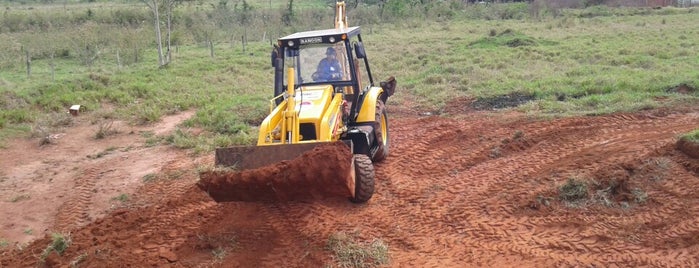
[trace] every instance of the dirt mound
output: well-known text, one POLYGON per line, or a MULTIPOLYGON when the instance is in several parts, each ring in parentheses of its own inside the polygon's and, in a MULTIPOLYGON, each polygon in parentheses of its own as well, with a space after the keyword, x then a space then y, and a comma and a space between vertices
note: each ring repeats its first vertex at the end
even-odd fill
POLYGON ((322 144, 294 159, 285 161, 255 169, 239 171, 221 170, 207 171, 202 173, 197 186, 218 202, 243 201, 283 201, 316 199, 326 197, 351 197, 354 187, 354 182, 351 177, 352 167, 352 155, 348 146, 341 143, 322 144))

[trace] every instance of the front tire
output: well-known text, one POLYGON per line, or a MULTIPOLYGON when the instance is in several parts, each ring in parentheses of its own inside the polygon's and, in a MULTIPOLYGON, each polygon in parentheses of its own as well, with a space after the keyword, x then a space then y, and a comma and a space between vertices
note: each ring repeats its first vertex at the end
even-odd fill
POLYGON ((380 162, 386 159, 389 154, 389 139, 388 122, 386 110, 385 105, 382 100, 377 100, 376 107, 375 118, 375 130, 376 140, 378 148, 372 159, 375 162, 380 162))
POLYGON ((368 156, 361 154, 355 154, 353 159, 354 163, 355 179, 355 193, 354 197, 350 198, 350 201, 354 203, 363 203, 369 200, 373 196, 375 185, 375 174, 373 165, 371 160, 368 156))

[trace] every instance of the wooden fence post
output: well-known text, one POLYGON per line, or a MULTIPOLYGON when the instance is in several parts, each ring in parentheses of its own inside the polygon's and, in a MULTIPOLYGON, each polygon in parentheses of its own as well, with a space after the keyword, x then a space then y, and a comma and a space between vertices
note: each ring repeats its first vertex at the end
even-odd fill
POLYGON ((55 64, 54 60, 55 56, 53 55, 56 54, 52 51, 50 55, 50 63, 49 63, 51 71, 51 77, 52 81, 55 81, 55 64))
POLYGON ((29 49, 25 50, 26 60, 26 67, 27 77, 30 78, 31 76, 31 59, 29 49))
POLYGON ((117 64, 119 69, 123 68, 122 67, 122 65, 120 57, 120 53, 119 49, 117 49, 116 54, 117 64))
POLYGON ((210 54, 211 58, 214 58, 214 48, 213 41, 210 39, 209 38, 209 42, 210 54))

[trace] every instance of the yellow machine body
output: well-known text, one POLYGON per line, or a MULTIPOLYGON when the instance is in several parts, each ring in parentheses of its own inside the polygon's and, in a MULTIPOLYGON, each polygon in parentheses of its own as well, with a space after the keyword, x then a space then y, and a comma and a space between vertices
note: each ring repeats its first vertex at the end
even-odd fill
POLYGON ((384 160, 388 154, 389 139, 385 106, 388 97, 394 93, 396 82, 392 76, 379 87, 374 86, 368 60, 362 41, 359 27, 348 27, 344 1, 336 1, 335 29, 318 30, 296 33, 279 39, 272 53, 272 65, 275 69, 274 97, 270 102, 270 112, 260 125, 256 146, 236 146, 216 149, 216 164, 233 168, 239 173, 229 174, 209 174, 197 184, 217 201, 249 201, 261 196, 289 197, 285 190, 295 193, 297 186, 312 192, 347 196, 353 202, 361 203, 370 199, 374 191, 374 163, 384 160), (336 145, 341 146, 342 152, 332 156, 326 156, 316 159, 311 157, 332 149, 336 145), (289 170, 290 163, 299 163, 299 159, 303 166, 298 170, 289 170), (333 74, 325 79, 321 66, 327 66, 333 74), (314 163, 322 163, 323 167, 309 174, 314 163), (256 171, 269 171, 262 179, 256 171), (288 185, 292 180, 296 184, 288 185))
POLYGON ((292 100, 288 99, 283 101, 277 106, 272 108, 269 115, 260 126, 257 146, 305 143, 337 141, 344 126, 341 119, 342 113, 343 98, 342 94, 334 93, 332 85, 322 85, 318 86, 308 86, 296 91, 292 100), (315 130, 314 136, 306 137, 300 134, 300 129, 303 124, 315 130), (288 129, 292 131, 291 138, 283 133, 289 133, 288 129), (296 115, 288 118, 284 116, 291 113, 296 115), (293 121, 292 125, 287 124, 290 120, 293 121))

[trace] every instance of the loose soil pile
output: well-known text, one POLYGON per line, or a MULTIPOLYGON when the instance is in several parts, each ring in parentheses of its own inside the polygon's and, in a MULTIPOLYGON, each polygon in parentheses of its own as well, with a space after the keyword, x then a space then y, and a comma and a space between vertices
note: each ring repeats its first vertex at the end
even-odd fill
POLYGON ((472 112, 444 117, 418 117, 414 110, 391 114, 391 156, 376 166, 377 190, 367 204, 357 205, 340 198, 301 202, 250 203, 246 202, 217 203, 197 187, 197 166, 213 166, 213 155, 205 158, 186 156, 161 146, 142 148, 137 155, 117 149, 103 160, 83 158, 75 159, 60 150, 26 156, 31 150, 3 149, 1 190, 5 197, 22 190, 29 198, 0 202, 0 213, 13 216, 0 218, 0 237, 11 238, 0 251, 0 267, 41 266, 43 253, 51 243, 51 233, 60 232, 70 237, 70 244, 60 255, 53 250, 42 262, 48 267, 160 266, 165 267, 319 267, 337 264, 337 256, 326 247, 330 237, 345 232, 363 243, 380 240, 388 246, 390 267, 612 267, 669 266, 690 267, 699 266, 699 161, 676 148, 677 135, 699 127, 698 107, 683 110, 645 111, 640 113, 558 119, 546 121, 530 119, 515 113, 472 112), (128 202, 100 201, 99 196, 115 197, 119 194, 104 187, 110 183, 133 180, 134 174, 137 187, 128 192, 128 202), (4 160, 39 155, 47 159, 68 159, 61 170, 45 172, 42 163, 26 164, 4 160), (143 166, 134 166, 143 154, 155 154, 160 163, 148 166, 156 179, 141 183, 143 166), (585 193, 571 202, 561 199, 570 180, 579 182, 585 193), (52 214, 17 213, 39 205, 43 201, 47 207, 76 207, 77 213, 63 208, 52 214), (29 184, 36 188, 49 187, 65 197, 47 200, 23 187, 29 184), (33 228, 35 238, 28 244, 20 243, 26 225, 40 222, 41 229, 33 228), (54 180, 22 180, 24 173, 41 174, 54 180))
POLYGON ((325 197, 351 197, 354 184, 352 174, 352 154, 348 146, 342 143, 329 143, 320 145, 296 158, 254 169, 238 171, 224 170, 216 170, 203 172, 197 185, 201 189, 206 192, 217 202, 244 201, 284 201, 321 199, 325 197))

